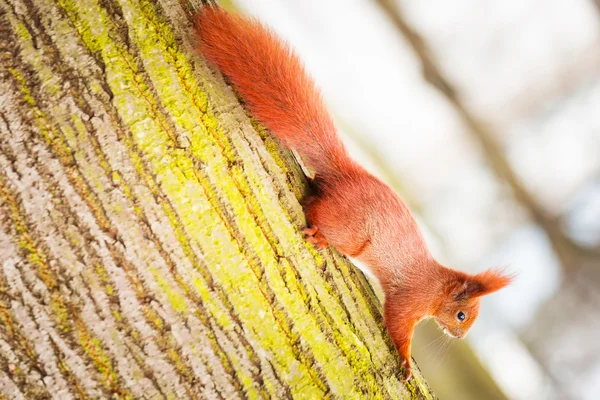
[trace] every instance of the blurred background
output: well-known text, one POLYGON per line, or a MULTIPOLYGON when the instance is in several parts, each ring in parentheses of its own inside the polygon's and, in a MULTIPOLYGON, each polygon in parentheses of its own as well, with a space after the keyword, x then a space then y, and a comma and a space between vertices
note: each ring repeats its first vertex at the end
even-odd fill
POLYGON ((490 266, 506 266, 519 275, 515 284, 484 300, 480 317, 466 341, 446 340, 432 322, 418 328, 412 354, 441 400, 534 399, 596 400, 600 396, 600 0, 594 0, 235 0, 232 5, 243 13, 254 15, 270 26, 293 45, 316 80, 354 157, 396 189, 415 211, 435 256, 443 264, 474 273, 490 266))

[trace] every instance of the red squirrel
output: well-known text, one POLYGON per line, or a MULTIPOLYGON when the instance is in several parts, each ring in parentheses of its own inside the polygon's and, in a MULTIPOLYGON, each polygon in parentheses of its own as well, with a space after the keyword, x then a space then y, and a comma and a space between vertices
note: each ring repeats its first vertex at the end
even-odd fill
POLYGON ((290 46, 257 21, 229 13, 218 7, 203 7, 195 18, 198 51, 224 75, 240 95, 255 118, 288 147, 297 151, 308 166, 316 172, 312 184, 315 192, 303 203, 309 226, 303 231, 307 240, 322 249, 329 244, 346 256, 359 261, 377 280, 385 295, 383 309, 384 321, 390 336, 398 351, 407 381, 411 375, 411 341, 415 325, 426 317, 433 317, 448 336, 463 339, 478 315, 481 296, 497 291, 510 283, 512 277, 494 269, 472 275, 443 266, 433 258, 408 207, 389 187, 350 158, 325 107, 319 90, 290 46))

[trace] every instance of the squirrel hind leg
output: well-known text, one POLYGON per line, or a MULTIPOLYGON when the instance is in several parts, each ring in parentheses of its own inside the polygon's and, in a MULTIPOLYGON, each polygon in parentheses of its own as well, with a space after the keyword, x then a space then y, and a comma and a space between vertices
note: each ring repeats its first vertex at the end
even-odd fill
POLYGON ((307 221, 307 226, 302 231, 304 234, 305 240, 314 245, 319 250, 324 249, 327 245, 327 239, 319 228, 315 223, 314 206, 319 200, 319 197, 314 188, 310 188, 313 190, 313 194, 305 199, 303 206, 307 221), (311 208, 313 212, 311 214, 311 208))

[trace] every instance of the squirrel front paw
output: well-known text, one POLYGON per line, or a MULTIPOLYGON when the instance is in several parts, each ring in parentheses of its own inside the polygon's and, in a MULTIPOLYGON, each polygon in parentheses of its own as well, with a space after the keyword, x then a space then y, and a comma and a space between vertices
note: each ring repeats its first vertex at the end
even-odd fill
POLYGON ((310 243, 314 244, 319 251, 327 247, 327 241, 325 237, 321 232, 318 227, 312 226, 311 228, 307 227, 303 229, 303 231, 306 240, 310 243))
POLYGON ((411 378, 412 374, 410 358, 408 359, 403 358, 400 365, 403 367, 404 371, 403 378, 403 382, 406 382, 411 378))

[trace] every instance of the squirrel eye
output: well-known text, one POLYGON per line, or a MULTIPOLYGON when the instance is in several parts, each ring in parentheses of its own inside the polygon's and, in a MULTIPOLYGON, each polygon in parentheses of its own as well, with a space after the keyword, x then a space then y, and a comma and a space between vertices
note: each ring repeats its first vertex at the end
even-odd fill
POLYGON ((461 310, 459 313, 458 311, 457 318, 458 320, 463 321, 465 320, 466 316, 461 310))

